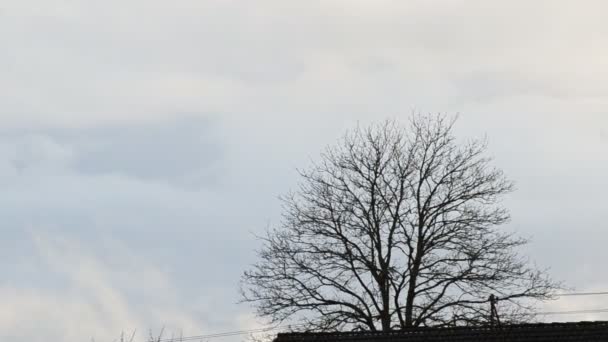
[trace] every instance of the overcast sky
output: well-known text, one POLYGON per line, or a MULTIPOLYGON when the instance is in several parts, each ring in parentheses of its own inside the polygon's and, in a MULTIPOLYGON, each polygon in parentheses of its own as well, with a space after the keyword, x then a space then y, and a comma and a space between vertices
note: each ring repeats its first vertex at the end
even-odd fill
MULTIPOLYGON (((279 195, 296 187, 296 167, 305 167, 350 127, 388 118, 406 121, 411 112, 461 114, 456 130, 459 137, 488 137, 490 154, 518 187, 506 202, 514 217, 508 227, 533 240, 523 252, 558 279, 579 291, 608 290, 608 247, 608 176, 608 6, 605 1, 368 1, 104 0, 0 0, 0 261, 0 341, 112 341, 122 332, 137 329, 140 340, 165 326, 168 331, 193 335, 259 327, 250 307, 237 304, 239 275, 254 260, 255 234, 280 221, 279 195)), ((545 304, 544 310, 608 308, 608 297, 576 298, 545 304)), ((608 315, 551 316, 547 320, 608 320, 608 315)))

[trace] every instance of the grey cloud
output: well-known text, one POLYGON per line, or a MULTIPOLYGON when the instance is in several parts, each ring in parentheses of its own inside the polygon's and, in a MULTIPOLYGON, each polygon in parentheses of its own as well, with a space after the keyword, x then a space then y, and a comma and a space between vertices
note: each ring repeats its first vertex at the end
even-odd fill
POLYGON ((329 1, 314 5, 303 2, 264 1, 261 5, 217 1, 203 2, 184 0, 175 6, 159 1, 108 1, 103 6, 80 3, 64 2, 56 9, 31 0, 32 6, 16 5, 6 10, 6 30, 1 30, 8 53, 0 56, 4 78, 0 80, 6 115, 14 120, 46 120, 50 111, 57 120, 83 122, 120 121, 122 112, 142 119, 171 115, 174 111, 197 112, 219 112, 238 117, 280 111, 281 115, 328 111, 349 112, 353 115, 370 115, 368 108, 388 107, 395 111, 409 111, 412 106, 432 106, 431 110, 460 110, 454 103, 474 103, 482 98, 531 92, 551 96, 573 94, 605 98, 606 90, 602 77, 604 45, 593 43, 607 31, 602 23, 606 5, 596 1, 593 6, 577 6, 559 1, 549 10, 543 3, 529 4, 518 1, 488 6, 467 6, 459 2, 447 2, 438 7, 419 0, 404 5, 389 1, 379 3, 329 1), (385 73, 374 72, 380 64, 385 73), (19 25, 26 20, 36 25, 19 25), (564 25, 570 21, 582 25, 564 25), (109 10, 120 6, 121 12, 109 10))
MULTIPOLYGON (((520 188, 508 201, 514 217, 509 227, 534 239, 525 251, 570 285, 605 290, 608 278, 597 270, 608 256, 601 242, 606 240, 604 193, 608 193, 606 147, 608 102, 605 71, 606 2, 592 0, 586 7, 570 1, 485 3, 409 1, 267 1, 255 2, 180 0, 175 2, 142 0, 92 2, 21 0, 2 3, 0 30, 3 52, 0 56, 0 231, 0 257, 18 264, 0 264, 5 278, 0 284, 18 287, 33 283, 45 288, 63 288, 66 282, 52 272, 30 267, 35 249, 27 239, 27 230, 77 240, 104 262, 110 260, 115 245, 104 242, 113 237, 143 259, 129 267, 152 264, 168 273, 182 311, 203 317, 199 321, 237 330, 234 319, 249 308, 235 306, 238 275, 254 257, 255 233, 280 221, 280 206, 275 196, 296 186, 295 167, 304 167, 348 128, 390 116, 405 120, 411 109, 434 112, 463 112, 458 131, 463 138, 487 134, 497 163, 520 188)), ((18 309, 31 297, 9 295, 18 309)), ((34 330, 21 332, 18 341, 31 341, 34 330)), ((57 340, 83 341, 57 333, 57 340)), ((47 299, 57 306, 70 298, 47 299)), ((131 301, 137 289, 125 292, 131 301)), ((69 327, 77 313, 66 317, 69 327)))
POLYGON ((217 124, 214 120, 188 116, 142 124, 127 123, 79 128, 32 128, 25 130, 13 129, 4 131, 0 140, 5 151, 3 160, 18 172, 33 171, 37 168, 42 168, 47 172, 50 165, 60 165, 79 173, 94 175, 120 175, 148 181, 162 181, 175 185, 196 187, 212 186, 220 181, 220 174, 223 150, 217 135, 217 124))
POLYGON ((219 181, 219 175, 214 173, 218 164, 221 162, 222 154, 220 143, 216 140, 215 125, 214 121, 192 118, 169 120, 141 125, 118 125, 92 128, 76 133, 70 132, 66 134, 65 139, 73 141, 76 145, 76 155, 73 161, 74 168, 79 172, 95 174, 108 174, 115 173, 146 180, 164 180, 172 183, 197 187, 203 185, 211 186, 219 181))
MULTIPOLYGON (((5 10, 7 30, 1 30, 8 53, 2 55, 4 96, 8 107, 6 115, 18 120, 28 117, 46 121, 44 113, 52 112, 65 120, 90 121, 120 120, 120 113, 128 112, 140 117, 168 115, 175 109, 197 112, 213 111, 249 113, 256 109, 275 108, 298 110, 293 104, 303 102, 314 112, 333 107, 338 111, 363 110, 350 108, 346 100, 364 98, 378 105, 392 100, 401 110, 427 103, 444 109, 455 100, 476 100, 475 92, 518 91, 542 83, 549 93, 564 93, 573 89, 564 78, 576 77, 579 87, 601 87, 601 79, 595 79, 603 64, 603 45, 592 43, 606 30, 601 23, 605 4, 595 3, 596 7, 574 6, 565 1, 551 7, 550 16, 542 4, 529 5, 518 2, 488 6, 466 6, 459 2, 448 2, 439 7, 416 1, 409 5, 383 2, 384 6, 374 3, 331 1, 313 5, 267 1, 262 5, 209 2, 179 1, 176 6, 157 1, 108 1, 103 6, 64 2, 59 10, 30 0, 31 6, 16 5, 5 10), (391 88, 402 90, 402 102, 383 95, 376 85, 387 83, 387 76, 396 78, 391 88), (478 79, 497 73, 509 74, 508 82, 496 80, 486 84, 478 79), (378 64, 390 66, 384 76, 368 71, 378 64), (455 81, 457 87, 474 87, 470 92, 447 92, 455 81), (524 75, 537 70, 534 83, 524 75), (584 25, 560 25, 566 22, 580 22, 584 20, 584 25), (37 24, 23 26, 17 18, 37 24), (120 6, 120 13, 109 9, 120 6), (380 93, 369 99, 374 90, 380 93)), ((605 96, 605 89, 584 91, 605 96)))

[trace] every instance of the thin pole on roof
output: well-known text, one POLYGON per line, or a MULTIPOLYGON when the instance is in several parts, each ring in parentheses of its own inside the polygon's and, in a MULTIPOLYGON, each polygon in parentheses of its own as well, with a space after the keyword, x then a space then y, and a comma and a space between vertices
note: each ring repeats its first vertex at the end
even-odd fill
POLYGON ((496 306, 496 304, 498 301, 498 297, 497 297, 493 294, 491 294, 489 298, 490 306, 490 324, 493 328, 495 325, 500 326, 500 320, 496 306))

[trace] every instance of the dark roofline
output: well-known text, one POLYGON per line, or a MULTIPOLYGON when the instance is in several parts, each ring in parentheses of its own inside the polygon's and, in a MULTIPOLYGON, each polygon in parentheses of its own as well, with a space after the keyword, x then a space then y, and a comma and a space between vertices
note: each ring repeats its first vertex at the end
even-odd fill
POLYGON ((534 332, 548 332, 565 331, 569 332, 576 331, 599 331, 608 333, 608 321, 582 321, 579 322, 530 323, 496 326, 474 326, 448 327, 444 328, 436 327, 420 327, 389 331, 385 332, 381 331, 339 332, 307 332, 279 333, 275 339, 276 342, 298 342, 321 341, 333 341, 372 340, 376 341, 433 334, 440 334, 446 336, 454 334, 459 335, 467 333, 484 334, 502 334, 534 332))

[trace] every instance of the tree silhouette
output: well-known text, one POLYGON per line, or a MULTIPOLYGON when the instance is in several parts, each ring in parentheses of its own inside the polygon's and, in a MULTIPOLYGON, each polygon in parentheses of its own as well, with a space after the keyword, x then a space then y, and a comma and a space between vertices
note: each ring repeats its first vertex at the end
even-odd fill
POLYGON ((414 116, 408 126, 389 121, 349 132, 336 146, 327 148, 318 162, 308 169, 300 172, 302 179, 297 190, 284 197, 284 218, 280 227, 269 230, 263 239, 258 261, 243 275, 241 288, 244 301, 253 303, 259 315, 276 322, 292 318, 306 323, 310 330, 338 330, 342 329, 387 330, 416 326, 482 324, 490 319, 489 295, 494 294, 500 299, 501 321, 515 321, 533 312, 534 299, 548 299, 557 284, 519 255, 518 248, 528 242, 500 229, 509 218, 509 212, 500 205, 501 198, 514 189, 501 170, 491 166, 491 159, 485 156, 485 141, 473 140, 459 144, 452 133, 455 119, 439 116, 414 116))

